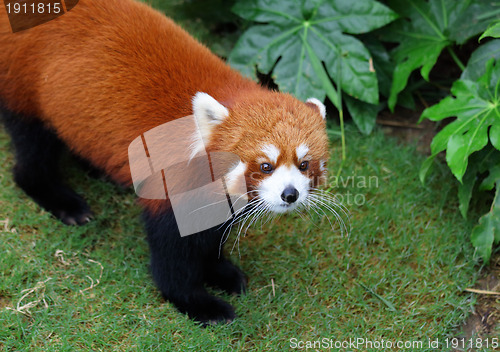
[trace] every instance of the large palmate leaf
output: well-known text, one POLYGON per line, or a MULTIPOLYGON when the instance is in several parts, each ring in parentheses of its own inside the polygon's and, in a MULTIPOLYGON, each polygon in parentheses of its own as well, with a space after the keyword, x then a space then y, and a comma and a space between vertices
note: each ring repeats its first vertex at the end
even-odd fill
POLYGON ((462 178, 467 168, 469 155, 486 147, 489 140, 496 149, 500 150, 500 63, 494 65, 495 61, 491 60, 487 66, 485 74, 476 81, 464 80, 459 80, 454 83, 451 90, 453 96, 446 97, 438 104, 423 111, 422 117, 435 121, 443 120, 448 117, 456 117, 456 120, 450 123, 435 136, 431 144, 432 155, 424 163, 421 170, 421 179, 425 178, 425 174, 436 155, 446 149, 446 160, 451 170, 458 180, 462 182, 462 178))
POLYGON ((486 262, 488 262, 490 258, 493 244, 497 244, 500 243, 500 177, 497 180, 496 194, 491 207, 490 211, 479 219, 479 224, 474 227, 471 236, 471 240, 479 256, 486 262))
MULTIPOLYGON (((393 110, 397 102, 398 95, 405 87, 412 72, 419 68, 422 76, 428 81, 430 72, 443 49, 455 42, 461 44, 471 37, 484 31, 494 18, 499 18, 500 14, 497 10, 500 5, 500 0, 475 0, 465 1, 443 0, 409 0, 405 1, 395 0, 387 0, 388 5, 403 17, 384 30, 383 35, 385 40, 397 42, 399 45, 392 54, 396 62, 388 105, 393 110)), ((457 64, 461 64, 457 58, 457 64)))
POLYGON ((479 40, 480 42, 483 38, 488 37, 500 38, 500 21, 498 21, 489 26, 487 30, 480 36, 479 40))
POLYGON ((469 160, 469 164, 460 184, 458 186, 459 209, 463 217, 467 219, 467 213, 469 208, 469 204, 473 194, 473 190, 480 191, 493 191, 495 184, 500 178, 500 152, 491 146, 488 146, 480 151, 471 155, 469 160), (479 183, 479 187, 475 187, 480 179, 479 175, 488 175, 479 183))
MULTIPOLYGON (((249 28, 239 40, 229 58, 229 64, 249 76, 255 77, 256 69, 263 73, 270 73, 280 89, 292 93, 300 99, 306 99, 312 96, 322 100, 327 96, 339 108, 338 87, 350 96, 369 104, 377 104, 379 96, 377 79, 370 54, 363 44, 350 34, 365 33, 388 24, 397 17, 395 13, 383 5, 373 0, 331 0, 299 1, 245 0, 237 3, 233 8, 234 12, 245 19, 262 23, 249 28), (337 87, 331 83, 330 77, 337 87)), ((371 108, 359 108, 358 114, 374 115, 371 108)), ((370 126, 364 125, 364 131, 370 130, 370 126)))
POLYGON ((494 59, 500 61, 500 39, 496 39, 482 45, 472 53, 470 58, 465 69, 462 73, 461 78, 469 80, 476 80, 484 74, 485 70, 486 64, 489 60, 494 59))

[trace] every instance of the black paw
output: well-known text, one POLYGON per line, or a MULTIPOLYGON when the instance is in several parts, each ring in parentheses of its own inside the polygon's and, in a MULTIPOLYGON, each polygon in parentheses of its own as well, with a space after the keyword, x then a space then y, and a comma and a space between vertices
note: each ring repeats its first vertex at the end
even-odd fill
POLYGON ((92 213, 85 200, 70 188, 58 182, 51 181, 48 177, 43 177, 37 178, 19 166, 14 169, 14 177, 16 182, 35 202, 58 218, 64 223, 68 225, 82 225, 90 221, 92 217, 92 213))
POLYGON ((74 212, 64 210, 60 210, 53 213, 53 214, 65 224, 68 225, 83 225, 91 221, 94 215, 89 211, 91 210, 85 211, 72 211, 74 212))
POLYGON ((223 259, 212 265, 209 265, 206 269, 206 282, 208 285, 222 290, 229 294, 234 294, 238 295, 246 292, 247 277, 239 268, 226 259, 223 259))
POLYGON ((83 225, 91 221, 92 217, 93 217, 89 207, 82 197, 70 190, 65 190, 64 192, 60 192, 58 195, 51 199, 51 201, 46 203, 44 207, 50 211, 66 225, 83 225))
POLYGON ((185 313, 191 318, 201 323, 205 326, 210 325, 214 325, 220 323, 229 323, 233 321, 236 316, 233 308, 231 305, 220 299, 210 295, 207 293, 206 293, 188 297, 182 301, 174 300, 170 300, 176 305, 180 312, 185 313))

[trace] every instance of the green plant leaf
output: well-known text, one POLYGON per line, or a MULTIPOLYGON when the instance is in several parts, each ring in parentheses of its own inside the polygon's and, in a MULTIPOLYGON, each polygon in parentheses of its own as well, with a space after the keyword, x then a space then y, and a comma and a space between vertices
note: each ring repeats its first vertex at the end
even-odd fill
POLYGON ((500 22, 496 22, 488 27, 486 31, 480 36, 479 40, 480 42, 483 38, 488 37, 500 38, 500 22))
POLYGON ((423 40, 416 45, 406 48, 400 45, 400 50, 394 54, 394 57, 397 62, 394 72, 392 85, 388 102, 389 107, 393 112, 397 101, 397 96, 406 86, 411 72, 420 67, 422 76, 427 80, 430 71, 436 62, 443 48, 444 48, 450 43, 446 42, 429 41, 423 40))
POLYGON ((486 117, 484 117, 477 126, 471 126, 470 130, 465 134, 453 134, 448 141, 446 157, 446 161, 452 172, 459 181, 462 182, 462 178, 467 168, 469 155, 476 151, 478 151, 485 147, 488 142, 488 136, 487 134, 488 126, 484 124, 486 117))
POLYGON ((240 1, 235 4, 232 9, 234 13, 245 19, 256 22, 267 23, 282 23, 287 24, 291 22, 300 23, 303 16, 301 10, 296 1, 281 1, 281 2, 269 0, 262 0, 258 1, 240 1))
POLYGON ((490 191, 494 188, 495 184, 495 183, 499 182, 500 178, 500 163, 499 165, 495 165, 490 168, 488 172, 489 172, 488 176, 483 180, 479 187, 479 190, 484 191, 490 191))
POLYGON ((307 51, 308 56, 311 62, 311 65, 323 88, 326 94, 338 110, 341 104, 339 100, 338 92, 333 85, 320 60, 311 47, 303 37, 303 43, 307 51))
MULTIPOLYGON (((456 17, 451 19, 450 23, 452 23, 451 27, 450 38, 458 44, 460 45, 465 43, 470 38, 484 32, 491 23, 499 19, 500 12, 499 11, 500 2, 497 0, 471 0, 467 1, 455 1, 462 4, 467 7, 456 17)), ((444 0, 440 0, 441 4, 444 0)))
MULTIPOLYGON (((395 13, 383 5, 373 0, 340 0, 275 2, 270 0, 241 0, 233 7, 233 11, 243 18, 262 23, 251 27, 245 32, 236 44, 228 60, 231 65, 245 74, 255 78, 255 69, 265 74, 273 71, 272 76, 280 89, 292 93, 302 100, 314 96, 322 101, 327 93, 331 99, 335 91, 333 85, 325 82, 331 78, 335 85, 351 96, 368 103, 378 104, 378 89, 377 78, 372 66, 370 53, 359 40, 350 35, 364 33, 385 25, 398 17, 395 13)), ((338 106, 338 101, 332 101, 338 106)))
POLYGON ((493 146, 498 150, 500 150, 500 124, 496 124, 492 126, 491 126, 489 134, 490 136, 490 140, 493 146))
MULTIPOLYGON (((496 16, 500 15, 496 11, 495 4, 490 1, 480 0, 473 3, 469 1, 419 0, 402 1, 398 0, 387 0, 388 5, 403 17, 382 31, 382 36, 385 40, 397 42, 399 46, 395 48, 392 54, 396 64, 388 104, 392 111, 397 103, 398 94, 406 87, 410 74, 419 67, 423 78, 428 80, 430 71, 435 64, 442 50, 455 42, 461 43, 470 37, 483 31, 491 21, 491 12, 496 16), (472 14, 481 20, 470 21, 472 14)), ((457 58, 457 65, 462 66, 457 58)))
POLYGON ((373 61, 373 65, 376 73, 379 86, 379 91, 383 96, 388 97, 390 92, 390 89, 392 82, 393 67, 394 65, 388 51, 386 49, 379 40, 377 40, 374 36, 368 35, 362 39, 365 45, 369 51, 372 57, 373 61))
POLYGON ((370 134, 374 127, 376 122, 376 118, 380 109, 379 105, 370 104, 359 101, 349 96, 345 96, 344 100, 349 111, 356 125, 361 132, 367 135, 370 134))
POLYGON ((472 53, 465 70, 462 72, 461 79, 469 80, 474 81, 478 79, 485 73, 486 64, 489 60, 493 59, 500 60, 500 40, 492 40, 487 43, 481 45, 472 53))
POLYGON ((476 182, 477 173, 477 169, 473 163, 473 167, 468 169, 464 176, 461 184, 459 184, 458 191, 459 209, 464 219, 466 219, 471 198, 473 189, 476 182))
POLYGON ((434 154, 430 156, 422 163, 419 173, 419 178, 422 184, 423 183, 424 183, 428 173, 430 170, 433 164, 434 160, 437 155, 438 154, 434 154))
POLYGON ((481 217, 478 224, 473 228, 471 236, 471 241, 480 257, 487 263, 491 256, 492 248, 493 244, 497 244, 500 243, 500 180, 498 180, 496 192, 494 200, 492 204, 490 212, 481 217))
POLYGON ((477 169, 479 173, 484 173, 491 170, 496 165, 500 165, 500 152, 491 146, 489 144, 487 147, 480 151, 476 153, 473 156, 472 162, 477 165, 477 169))
POLYGON ((474 189, 481 191, 489 191, 493 190, 497 181, 500 180, 500 152, 489 146, 478 152, 470 156, 469 165, 461 183, 459 184, 458 189, 459 209, 463 217, 466 218, 470 202, 474 189), (481 181, 479 187, 475 188, 476 183, 486 171, 489 175, 481 181))

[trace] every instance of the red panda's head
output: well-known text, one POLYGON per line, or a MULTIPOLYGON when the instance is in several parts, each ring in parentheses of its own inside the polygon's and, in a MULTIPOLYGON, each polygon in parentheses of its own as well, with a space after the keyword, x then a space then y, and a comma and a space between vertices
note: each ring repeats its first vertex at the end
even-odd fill
POLYGON ((268 91, 259 91, 241 94, 240 98, 224 104, 204 93, 197 93, 193 99, 193 110, 203 141, 194 141, 194 150, 205 147, 208 152, 221 151, 234 153, 239 156, 240 162, 231 169, 226 178, 229 193, 233 192, 232 187, 244 176, 248 192, 245 196, 251 201, 257 202, 267 211, 282 213, 293 210, 308 203, 311 190, 318 185, 320 179, 326 177, 326 165, 328 158, 328 139, 326 134, 325 107, 321 102, 313 98, 304 103, 288 94, 268 91))

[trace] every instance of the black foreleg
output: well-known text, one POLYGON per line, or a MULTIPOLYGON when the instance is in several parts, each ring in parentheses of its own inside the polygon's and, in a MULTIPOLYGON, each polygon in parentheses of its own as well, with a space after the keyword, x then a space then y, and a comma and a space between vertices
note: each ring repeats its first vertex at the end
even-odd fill
POLYGON ((64 185, 59 174, 59 158, 62 145, 54 133, 38 120, 17 115, 7 110, 1 110, 7 132, 11 135, 16 157, 16 164, 14 168, 14 179, 21 188, 41 206, 52 213, 66 224, 83 224, 89 221, 91 214, 89 207, 83 199, 71 189, 64 185))
POLYGON ((219 246, 222 232, 215 229, 205 231, 185 237, 180 237, 173 213, 168 211, 159 215, 152 215, 146 210, 144 216, 151 254, 151 268, 153 277, 164 298, 173 303, 181 312, 186 313, 192 318, 206 324, 231 321, 236 317, 233 307, 224 301, 209 294, 204 287, 205 282, 233 293, 244 292, 245 278, 242 272, 221 255, 219 258, 219 246))

